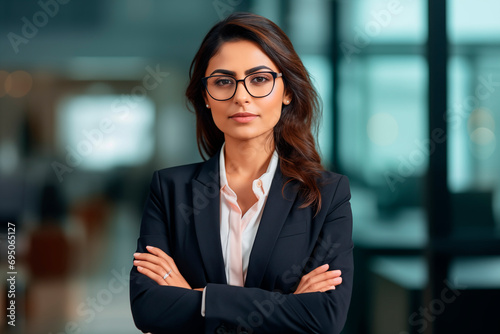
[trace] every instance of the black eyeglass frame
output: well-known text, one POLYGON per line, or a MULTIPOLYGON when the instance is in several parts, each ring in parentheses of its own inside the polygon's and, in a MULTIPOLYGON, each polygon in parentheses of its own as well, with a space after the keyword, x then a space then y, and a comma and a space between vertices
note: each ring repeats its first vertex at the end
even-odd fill
POLYGON ((233 93, 230 98, 224 99, 218 99, 212 96, 208 88, 207 83, 208 79, 212 77, 232 77, 228 75, 213 75, 206 77, 202 78, 202 82, 207 92, 214 100, 219 101, 226 101, 232 99, 236 93, 238 86, 239 82, 243 82, 243 84, 246 90, 252 97, 257 98, 263 98, 269 95, 273 92, 276 80, 276 78, 281 77, 283 78, 283 73, 281 72, 279 73, 271 71, 260 71, 262 72, 257 72, 249 74, 242 79, 238 80, 232 76, 235 80, 235 89, 233 93), (255 75, 262 73, 271 74, 273 78, 273 85, 269 93, 265 95, 261 96, 255 96, 251 94, 246 85, 246 79, 250 76, 255 75))

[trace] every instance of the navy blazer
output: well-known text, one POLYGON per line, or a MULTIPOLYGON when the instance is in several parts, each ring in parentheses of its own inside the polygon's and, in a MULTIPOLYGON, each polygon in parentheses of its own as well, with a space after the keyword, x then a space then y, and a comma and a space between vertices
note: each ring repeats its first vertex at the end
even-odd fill
POLYGON ((130 279, 130 295, 132 312, 136 326, 144 332, 165 333, 339 333, 344 326, 351 297, 353 270, 352 220, 349 184, 346 177, 332 172, 323 172, 322 177, 326 184, 321 187, 322 207, 318 214, 310 207, 300 208, 301 202, 295 182, 289 182, 282 193, 284 181, 279 165, 274 176, 251 253, 244 287, 227 286, 220 237, 220 210, 219 153, 205 162, 165 169, 154 172, 149 196, 144 210, 136 252, 145 252, 148 245, 158 247, 172 257, 182 275, 193 288, 206 287, 206 317, 201 316, 202 292, 177 287, 161 286, 132 267, 130 279), (332 291, 301 294, 292 294, 302 276, 324 263, 342 271, 342 284, 332 291))

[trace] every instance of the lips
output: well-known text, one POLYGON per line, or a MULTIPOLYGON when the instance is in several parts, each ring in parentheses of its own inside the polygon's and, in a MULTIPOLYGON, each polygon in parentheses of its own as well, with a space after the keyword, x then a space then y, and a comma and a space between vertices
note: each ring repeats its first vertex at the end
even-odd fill
POLYGON ((242 123, 247 123, 251 121, 257 117, 257 115, 250 113, 237 113, 231 116, 230 117, 230 118, 237 122, 242 123))

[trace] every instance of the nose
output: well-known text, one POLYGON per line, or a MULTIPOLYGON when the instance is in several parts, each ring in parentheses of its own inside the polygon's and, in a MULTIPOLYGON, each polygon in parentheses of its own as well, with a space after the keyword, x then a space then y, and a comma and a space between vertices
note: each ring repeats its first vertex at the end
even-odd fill
POLYGON ((244 104, 249 103, 250 96, 244 84, 244 80, 237 82, 236 91, 233 98, 235 103, 240 104, 244 104))

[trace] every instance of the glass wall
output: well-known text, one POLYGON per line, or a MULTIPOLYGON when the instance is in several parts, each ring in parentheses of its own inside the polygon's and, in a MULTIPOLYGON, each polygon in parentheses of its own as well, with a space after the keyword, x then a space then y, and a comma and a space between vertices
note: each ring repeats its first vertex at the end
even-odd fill
POLYGON ((471 233, 490 234, 494 229, 500 234, 500 152, 499 148, 500 100, 500 22, 496 14, 500 9, 500 2, 491 0, 476 1, 465 0, 463 1, 450 1, 448 6, 450 49, 449 74, 449 105, 446 115, 449 128, 448 154, 449 168, 448 185, 452 193, 455 228, 458 233, 471 233))
MULTIPOLYGON (((341 171, 349 176, 353 185, 353 194, 357 226, 360 236, 373 229, 377 222, 388 221, 400 221, 402 230, 409 228, 415 231, 413 245, 425 243, 422 203, 422 181, 427 169, 429 152, 427 139, 426 85, 427 81, 424 43, 427 31, 425 23, 426 1, 394 1, 372 0, 368 1, 339 1, 339 45, 338 132, 338 161, 341 171)), ((399 238, 393 238, 396 243, 399 238)))

